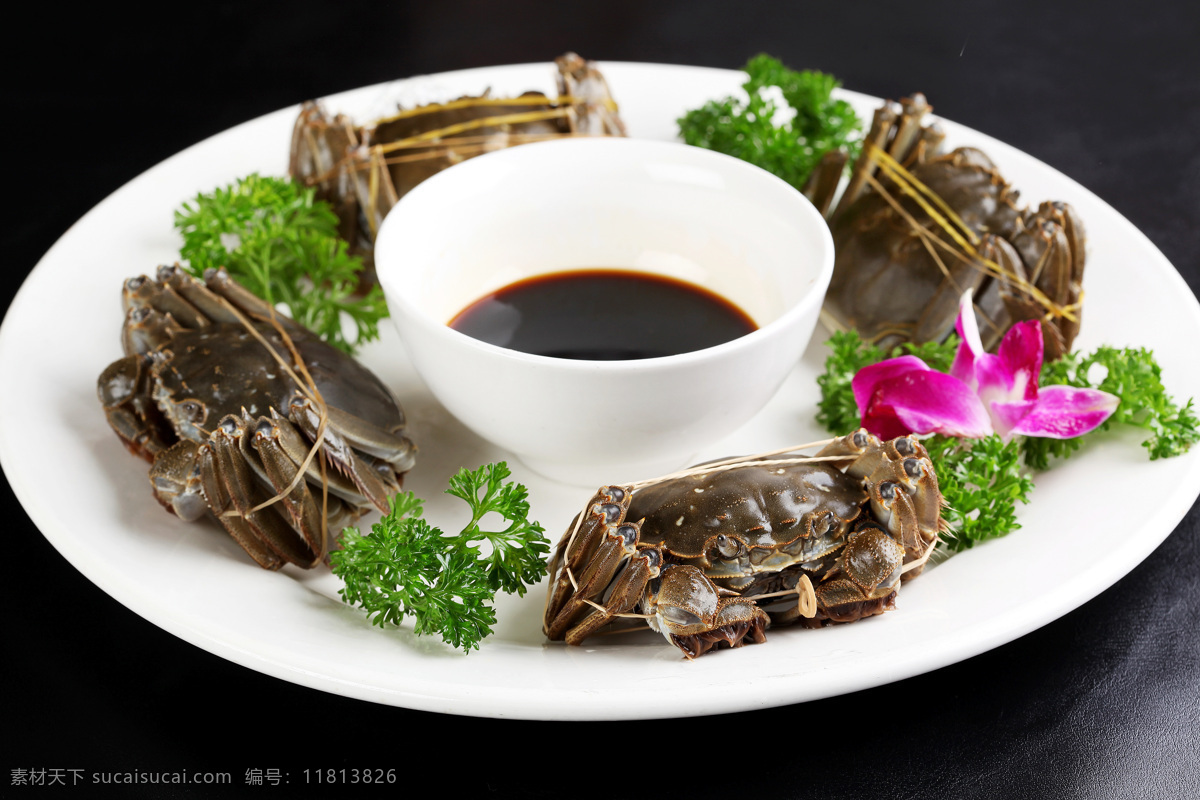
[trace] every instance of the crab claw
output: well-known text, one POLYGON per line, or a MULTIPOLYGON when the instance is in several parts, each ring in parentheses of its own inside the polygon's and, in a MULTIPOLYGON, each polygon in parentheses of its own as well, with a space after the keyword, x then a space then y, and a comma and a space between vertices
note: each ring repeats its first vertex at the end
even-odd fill
POLYGON ((652 604, 653 616, 649 623, 690 660, 720 646, 738 647, 747 642, 761 643, 766 640, 764 631, 771 624, 768 615, 751 600, 737 597, 720 598, 717 588, 699 568, 689 565, 678 565, 664 569, 657 596, 652 604))

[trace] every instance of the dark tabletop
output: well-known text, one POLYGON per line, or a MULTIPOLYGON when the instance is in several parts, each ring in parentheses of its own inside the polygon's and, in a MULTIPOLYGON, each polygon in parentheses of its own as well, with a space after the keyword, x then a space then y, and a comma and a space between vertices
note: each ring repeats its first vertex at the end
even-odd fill
MULTIPOLYGON (((991 652, 900 683, 811 703, 711 718, 615 723, 541 723, 453 717, 368 704, 285 683, 211 655, 164 632, 113 601, 63 559, 35 528, 2 481, 7 552, 3 726, 10 731, 0 795, 23 798, 52 790, 9 785, 15 770, 82 771, 221 770, 250 795, 281 794, 285 788, 243 786, 247 769, 282 769, 300 793, 304 768, 394 768, 413 789, 427 776, 443 778, 448 791, 491 796, 563 796, 960 797, 1200 797, 1200 504, 1158 549, 1111 588, 1055 622, 991 652)), ((8 27, 6 49, 9 206, 4 234, 10 255, 3 279, 4 307, 37 260, 77 218, 128 180, 189 144, 261 114, 340 90, 420 73, 550 59, 569 48, 594 59, 737 67, 762 50, 795 67, 830 71, 855 91, 896 98, 920 89, 948 117, 1012 144, 1082 183, 1134 222, 1200 292, 1200 28, 1187 2, 1047 4, 1022 0, 901 4, 832 3, 610 2, 576 9, 562 2, 360 3, 205 3, 133 13, 107 3, 69 14, 59 4, 25 4, 32 21, 8 27)), ((174 796, 214 796, 211 788, 181 787, 174 796)), ((353 792, 381 797, 398 787, 358 787, 353 792)))

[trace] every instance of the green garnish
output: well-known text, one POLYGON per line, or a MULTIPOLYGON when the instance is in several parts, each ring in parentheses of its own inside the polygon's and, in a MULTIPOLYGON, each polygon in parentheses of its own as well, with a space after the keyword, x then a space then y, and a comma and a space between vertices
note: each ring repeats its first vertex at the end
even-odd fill
MULTIPOLYGON (((930 455, 943 497, 948 505, 942 516, 953 530, 941 536, 941 546, 955 552, 969 548, 978 541, 1005 535, 1020 527, 1015 518, 1017 502, 1026 503, 1034 482, 1020 471, 1020 444, 1015 441, 1004 444, 996 434, 976 441, 935 435, 922 441, 930 455)), ((834 332, 827 344, 831 351, 826 359, 824 372, 816 379, 822 395, 818 403, 817 420, 831 433, 841 435, 860 426, 860 415, 851 388, 851 381, 858 370, 885 359, 905 355, 916 355, 937 371, 949 372, 958 344, 957 336, 953 335, 944 343, 904 344, 885 353, 880 347, 864 342, 856 331, 834 332)))
MULTIPOLYGON (((1091 433, 1070 439, 1016 436, 1006 444, 996 435, 974 440, 935 435, 922 440, 930 455, 941 492, 949 507, 942 514, 953 530, 943 534, 940 545, 954 552, 966 549, 983 540, 1003 536, 1020 527, 1015 518, 1016 503, 1027 503, 1033 483, 1020 464, 1039 470, 1048 468, 1051 457, 1066 457, 1079 449, 1083 440, 1120 422, 1151 431, 1152 436, 1144 442, 1152 460, 1181 454, 1200 439, 1200 429, 1191 398, 1180 408, 1166 392, 1161 381, 1161 369, 1148 349, 1124 349, 1102 346, 1090 355, 1075 353, 1043 365, 1039 385, 1063 384, 1100 389, 1121 399, 1115 413, 1091 433)), ((953 334, 945 343, 906 344, 887 351, 863 341, 855 331, 833 333, 827 344, 831 351, 817 380, 821 392, 816 419, 830 432, 840 436, 860 425, 860 414, 851 389, 851 381, 858 370, 885 359, 913 353, 932 368, 948 374, 959 342, 953 334)))
POLYGON ((253 174, 208 194, 201 194, 175 212, 175 226, 185 238, 180 253, 188 272, 200 278, 206 269, 224 266, 232 277, 270 304, 285 303, 291 317, 331 344, 353 355, 355 346, 378 337, 378 322, 389 314, 380 287, 374 284, 362 297, 354 297, 363 262, 347 253, 347 244, 337 236, 338 219, 328 204, 314 199, 315 189, 302 187, 290 180, 253 174), (358 332, 352 344, 343 336, 342 313, 352 320, 358 332))
POLYGON ((941 534, 939 545, 953 552, 970 548, 977 542, 1006 535, 1021 526, 1016 520, 1016 503, 1029 503, 1029 495, 1034 485, 1032 478, 1022 473, 1020 464, 1021 448, 1016 439, 1005 444, 997 434, 974 440, 935 435, 922 441, 929 453, 943 498, 947 504, 941 515, 951 529, 941 534))
POLYGON ((801 190, 812 171, 827 151, 846 148, 852 163, 860 147, 861 121, 846 101, 832 99, 831 92, 840 84, 833 76, 815 71, 792 71, 777 60, 764 54, 752 58, 744 67, 749 79, 742 85, 748 96, 746 101, 732 97, 712 101, 677 120, 682 138, 686 143, 711 149, 740 158, 771 172, 801 190))
POLYGON ((1035 469, 1047 469, 1051 458, 1068 456, 1080 447, 1084 440, 1120 422, 1150 431, 1152 435, 1142 443, 1152 460, 1183 454, 1200 439, 1200 427, 1190 398, 1181 408, 1173 400, 1161 382, 1161 369, 1150 350, 1143 348, 1115 348, 1102 345, 1090 354, 1072 353, 1043 366, 1039 385, 1061 384, 1102 390, 1117 396, 1120 402, 1114 414, 1091 433, 1072 439, 1061 440, 1026 438, 1023 447, 1026 464, 1035 469))
POLYGON ((448 492, 470 505, 472 519, 457 536, 448 536, 422 519, 423 501, 408 491, 393 497, 390 512, 372 527, 371 535, 362 536, 356 528, 346 528, 341 537, 342 549, 330 553, 331 569, 345 584, 340 593, 347 603, 363 607, 375 625, 397 624, 411 614, 417 635, 438 633, 450 645, 468 652, 491 632, 496 620, 491 604, 497 590, 522 594, 543 575, 549 543, 540 524, 528 520, 527 490, 523 485, 504 481, 511 474, 504 461, 471 471, 463 468, 451 479, 448 492), (495 512, 508 523, 501 531, 481 528, 485 515, 495 512), (488 542, 491 552, 484 554, 480 544, 488 542))
POLYGON ((861 415, 852 393, 851 382, 855 374, 861 369, 888 358, 904 355, 916 355, 932 368, 944 372, 949 372, 958 344, 958 337, 952 334, 945 343, 930 342, 918 345, 907 343, 894 348, 888 353, 862 339, 855 330, 835 332, 826 343, 831 351, 824 364, 824 372, 816 379, 821 392, 816 419, 826 430, 840 435, 859 427, 861 415))

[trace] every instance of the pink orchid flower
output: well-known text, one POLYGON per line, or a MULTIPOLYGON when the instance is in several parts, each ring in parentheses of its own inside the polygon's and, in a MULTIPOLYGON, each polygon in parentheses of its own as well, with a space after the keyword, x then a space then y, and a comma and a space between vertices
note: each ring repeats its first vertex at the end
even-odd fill
POLYGON ((1016 435, 1064 439, 1079 436, 1096 428, 1115 411, 1119 398, 1098 390, 1056 385, 1039 389, 1037 384, 1043 360, 1043 340, 1039 321, 1018 322, 1005 335, 995 356, 984 351, 968 290, 962 299, 956 328, 961 339, 950 374, 938 373, 914 355, 889 359, 862 369, 852 379, 852 389, 862 417, 862 426, 884 439, 909 434, 939 433, 957 437, 981 438, 996 432, 1006 442, 1016 435))

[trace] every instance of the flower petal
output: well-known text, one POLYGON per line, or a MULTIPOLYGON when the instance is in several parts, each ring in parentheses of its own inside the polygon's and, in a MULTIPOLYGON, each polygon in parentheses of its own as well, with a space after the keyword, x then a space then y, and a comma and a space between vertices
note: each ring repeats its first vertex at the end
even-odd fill
POLYGON ((987 409, 990 415, 995 432, 1006 442, 1012 438, 1014 428, 1033 412, 1036 406, 1036 400, 1017 400, 1013 401, 996 401, 987 405, 987 409))
POLYGON ((859 406, 863 411, 863 427, 881 437, 891 438, 911 432, 916 434, 939 433, 959 437, 979 438, 991 434, 992 428, 988 413, 976 394, 957 378, 932 370, 907 370, 877 383, 866 403, 859 406))
POLYGON ((921 359, 915 356, 908 355, 881 361, 861 369, 852 377, 851 386, 859 411, 864 412, 879 383, 912 371, 927 371, 931 368, 921 359))
POLYGON ((881 404, 877 404, 871 407, 869 413, 863 415, 861 426, 884 441, 886 441, 907 435, 914 432, 901 421, 894 408, 881 404))
POLYGON ((989 354, 983 347, 972 303, 974 296, 970 289, 962 295, 956 328, 961 340, 950 373, 978 393, 989 408, 993 403, 1035 399, 1043 354, 1043 343, 1040 324, 1036 321, 1020 322, 1010 328, 1001 342, 996 355, 989 354))
POLYGON ((1037 384, 1042 365, 1044 345, 1041 324, 1036 320, 1029 320, 1014 324, 1003 338, 997 352, 998 359, 1009 377, 1009 390, 1012 395, 1023 395, 1023 399, 1032 400, 1038 396, 1037 384))
POLYGON ((1011 428, 1011 433, 1029 436, 1063 439, 1075 437, 1090 432, 1106 420, 1115 410, 1119 402, 1117 397, 1108 393, 1093 389, 1055 385, 1042 388, 1033 407, 1011 428))
POLYGON ((977 387, 975 362, 979 357, 987 354, 983 347, 973 307, 973 292, 969 288, 960 299, 960 311, 956 321, 956 330, 960 339, 960 344, 956 352, 954 361, 951 367, 950 374, 964 383, 974 391, 977 387))

